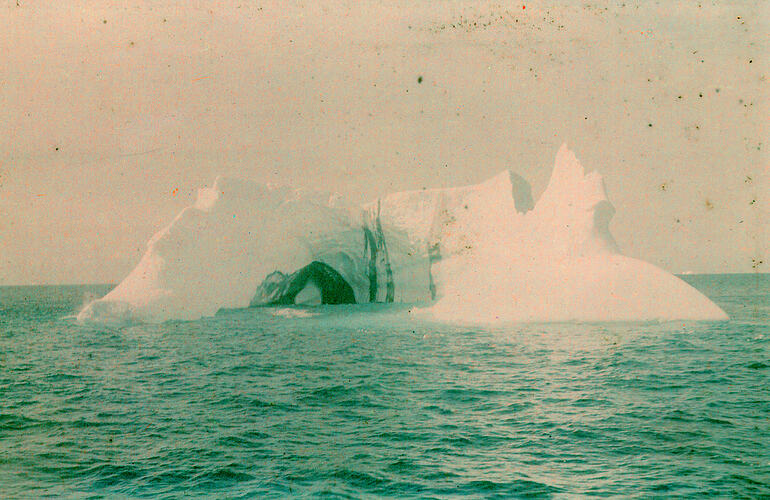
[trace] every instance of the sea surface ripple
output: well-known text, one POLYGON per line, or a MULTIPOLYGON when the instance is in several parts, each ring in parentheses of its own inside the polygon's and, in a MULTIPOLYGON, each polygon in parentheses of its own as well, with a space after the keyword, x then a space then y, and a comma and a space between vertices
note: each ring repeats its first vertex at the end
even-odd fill
POLYGON ((728 497, 770 497, 770 275, 705 275, 685 277, 724 308, 732 320, 724 322, 507 325, 499 328, 466 328, 414 320, 402 306, 328 306, 317 308, 261 308, 224 312, 203 321, 97 327, 78 325, 72 318, 87 296, 104 294, 110 287, 0 287, 0 498, 94 498, 135 497, 283 498, 291 495, 318 498, 397 497, 401 498, 728 497))

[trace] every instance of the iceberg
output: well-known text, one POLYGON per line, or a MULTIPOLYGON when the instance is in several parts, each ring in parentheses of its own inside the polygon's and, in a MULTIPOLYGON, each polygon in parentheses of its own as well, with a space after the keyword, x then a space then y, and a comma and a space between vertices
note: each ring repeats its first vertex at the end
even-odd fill
POLYGON ((680 279, 648 263, 622 255, 608 228, 615 209, 608 199, 600 174, 586 171, 565 144, 557 154, 551 179, 537 203, 533 203, 530 186, 523 178, 507 170, 478 185, 394 193, 358 207, 336 195, 219 177, 212 187, 200 189, 196 201, 149 241, 147 250, 135 269, 107 296, 89 303, 78 315, 78 321, 142 321, 189 320, 214 315, 218 310, 265 305, 393 302, 416 304, 411 313, 438 320, 464 323, 570 321, 725 320, 728 316, 705 296, 680 279))

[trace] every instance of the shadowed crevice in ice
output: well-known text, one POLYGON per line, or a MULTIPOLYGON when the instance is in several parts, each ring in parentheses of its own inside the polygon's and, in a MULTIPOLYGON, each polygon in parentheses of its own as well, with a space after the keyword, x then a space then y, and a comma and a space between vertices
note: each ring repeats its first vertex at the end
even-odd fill
POLYGON ((508 172, 512 189, 512 194, 516 210, 518 212, 523 214, 531 210, 534 206, 530 184, 522 177, 512 172, 508 172))
POLYGON ((369 280, 369 302, 394 302, 395 292, 395 286, 394 277, 380 216, 381 207, 379 199, 376 206, 372 207, 365 217, 367 220, 363 227, 364 237, 364 250, 363 254, 366 264, 367 273, 369 280), (385 281, 384 297, 380 297, 380 288, 383 284, 380 275, 384 275, 385 281))

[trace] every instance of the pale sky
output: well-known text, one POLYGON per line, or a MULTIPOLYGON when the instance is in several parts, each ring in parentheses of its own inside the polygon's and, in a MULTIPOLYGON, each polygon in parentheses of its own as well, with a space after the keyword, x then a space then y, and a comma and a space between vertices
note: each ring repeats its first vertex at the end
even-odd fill
POLYGON ((276 2, 58 1, 5 0, 0 17, 0 284, 117 283, 136 265, 149 238, 195 198, 196 190, 222 175, 335 191, 359 202, 393 191, 477 183, 507 168, 530 181, 536 199, 545 187, 558 146, 566 140, 587 169, 600 171, 617 212, 610 227, 623 253, 676 272, 767 272, 770 179, 768 90, 770 1, 549 2, 393 1, 276 2))

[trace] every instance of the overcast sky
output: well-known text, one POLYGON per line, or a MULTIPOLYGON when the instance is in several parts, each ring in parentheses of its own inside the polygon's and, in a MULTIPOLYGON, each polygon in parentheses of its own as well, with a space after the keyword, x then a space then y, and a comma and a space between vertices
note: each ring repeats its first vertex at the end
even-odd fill
POLYGON ((119 282, 139 259, 149 238, 220 174, 336 191, 359 202, 396 190, 477 183, 507 168, 530 180, 536 198, 544 189, 559 145, 566 140, 587 168, 600 171, 617 212, 610 227, 624 253, 677 272, 748 272, 768 269, 769 172, 767 79, 770 1, 525 2, 415 1, 283 2, 56 1, 5 0, 0 17, 0 284, 119 282))

